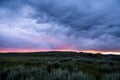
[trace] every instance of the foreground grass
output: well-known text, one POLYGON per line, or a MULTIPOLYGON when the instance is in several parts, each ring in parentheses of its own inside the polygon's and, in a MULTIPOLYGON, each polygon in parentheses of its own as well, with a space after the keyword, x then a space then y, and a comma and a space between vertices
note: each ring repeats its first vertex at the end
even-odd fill
POLYGON ((97 59, 85 57, 80 58, 72 57, 47 57, 43 56, 41 57, 31 56, 27 57, 25 56, 19 57, 21 56, 16 56, 12 57, 13 56, 9 57, 0 57, 0 80, 120 80, 120 62, 118 61, 109 59, 109 60, 105 58, 106 59, 97 59))

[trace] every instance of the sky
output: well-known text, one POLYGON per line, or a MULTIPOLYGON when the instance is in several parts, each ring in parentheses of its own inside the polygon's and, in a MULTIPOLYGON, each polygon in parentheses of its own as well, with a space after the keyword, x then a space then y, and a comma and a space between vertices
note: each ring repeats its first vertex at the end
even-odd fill
POLYGON ((57 50, 66 51, 81 51, 102 52, 120 52, 120 1, 118 0, 0 0, 0 52, 24 52, 45 51, 59 51, 57 50))

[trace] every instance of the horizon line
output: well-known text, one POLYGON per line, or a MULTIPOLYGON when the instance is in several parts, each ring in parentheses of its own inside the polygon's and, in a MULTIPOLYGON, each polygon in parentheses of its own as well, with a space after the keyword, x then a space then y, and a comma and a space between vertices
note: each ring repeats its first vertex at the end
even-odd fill
POLYGON ((80 50, 66 49, 42 49, 44 50, 36 49, 4 49, 2 50, 1 48, 0 53, 16 53, 14 52, 19 53, 26 53, 39 52, 56 52, 54 51, 63 52, 73 52, 80 53, 81 52, 88 53, 99 54, 97 53, 104 54, 115 54, 120 55, 120 51, 106 51, 92 50, 80 50))

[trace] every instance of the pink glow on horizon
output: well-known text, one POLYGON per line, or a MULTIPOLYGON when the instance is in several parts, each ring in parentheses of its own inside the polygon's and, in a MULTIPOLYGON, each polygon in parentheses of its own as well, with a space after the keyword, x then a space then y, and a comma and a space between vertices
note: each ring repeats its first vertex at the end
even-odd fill
POLYGON ((120 55, 120 52, 116 52, 112 51, 113 52, 109 51, 104 51, 90 50, 79 50, 65 49, 40 49, 42 50, 38 49, 15 49, 10 48, 6 49, 2 49, 1 48, 0 53, 3 53, 16 52, 24 53, 29 52, 42 52, 55 51, 64 51, 62 52, 66 51, 70 52, 68 51, 77 52, 84 52, 96 54, 96 53, 109 54, 115 54, 120 55))

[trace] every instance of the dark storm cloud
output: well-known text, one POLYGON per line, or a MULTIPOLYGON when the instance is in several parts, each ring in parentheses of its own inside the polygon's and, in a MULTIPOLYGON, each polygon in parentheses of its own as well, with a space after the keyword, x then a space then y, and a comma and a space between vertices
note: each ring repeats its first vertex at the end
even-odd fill
POLYGON ((99 0, 101 1, 95 0, 44 0, 1 0, 0 5, 0 18, 2 18, 2 20, 0 20, 1 34, 0 36, 3 36, 3 38, 0 38, 1 42, 0 45, 4 47, 7 44, 4 44, 8 42, 7 47, 17 44, 16 48, 20 48, 24 47, 29 48, 38 48, 43 49, 41 48, 54 49, 66 49, 89 50, 94 50, 115 51, 120 51, 120 1, 118 0, 99 0), (30 46, 25 46, 21 43, 23 43, 30 46), (6 33, 10 30, 10 34, 6 33), (13 40, 18 39, 18 42, 13 40), (7 34, 10 36, 5 36, 7 34), (6 38, 8 41, 6 42, 6 38))

